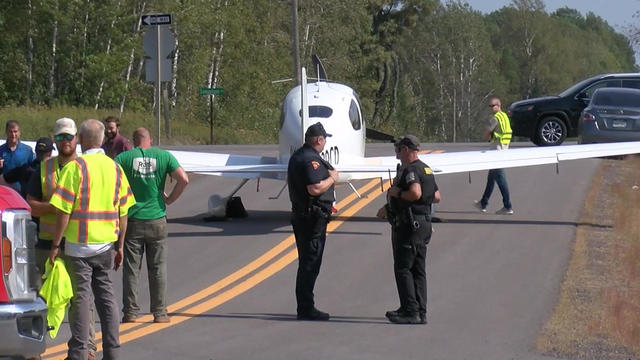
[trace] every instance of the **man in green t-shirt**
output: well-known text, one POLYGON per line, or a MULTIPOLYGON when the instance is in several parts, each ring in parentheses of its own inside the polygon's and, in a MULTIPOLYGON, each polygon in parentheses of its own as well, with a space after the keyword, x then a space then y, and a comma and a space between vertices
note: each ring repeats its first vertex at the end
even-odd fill
POLYGON ((129 210, 128 225, 125 238, 123 272, 123 322, 136 322, 140 308, 137 302, 139 274, 143 255, 146 249, 148 276, 150 296, 150 309, 156 323, 165 323, 170 321, 166 307, 166 288, 167 278, 166 273, 167 249, 166 206, 177 200, 188 184, 188 176, 175 158, 170 152, 152 146, 152 139, 147 128, 138 128, 133 135, 134 148, 119 154, 114 160, 122 166, 137 203, 129 210), (167 174, 177 182, 168 196, 164 190, 167 174))

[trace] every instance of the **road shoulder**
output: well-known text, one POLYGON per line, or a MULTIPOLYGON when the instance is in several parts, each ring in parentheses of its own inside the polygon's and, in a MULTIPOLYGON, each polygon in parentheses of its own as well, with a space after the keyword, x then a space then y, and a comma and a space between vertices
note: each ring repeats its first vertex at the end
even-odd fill
POLYGON ((640 158, 629 158, 625 160, 603 160, 593 179, 577 229, 571 259, 562 286, 559 299, 552 314, 538 338, 536 344, 538 351, 545 355, 563 358, 582 359, 637 359, 640 353, 640 229, 638 204, 640 199, 640 158))

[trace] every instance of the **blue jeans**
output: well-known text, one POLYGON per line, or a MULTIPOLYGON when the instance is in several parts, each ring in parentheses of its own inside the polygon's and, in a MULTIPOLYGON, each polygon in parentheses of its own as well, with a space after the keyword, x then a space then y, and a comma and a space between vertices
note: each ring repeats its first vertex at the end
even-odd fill
POLYGON ((487 182, 484 193, 481 200, 481 207, 486 208, 490 197, 494 188, 494 184, 498 183, 497 184, 502 195, 504 207, 508 209, 512 209, 508 187, 504 170, 502 169, 492 169, 488 171, 487 182))

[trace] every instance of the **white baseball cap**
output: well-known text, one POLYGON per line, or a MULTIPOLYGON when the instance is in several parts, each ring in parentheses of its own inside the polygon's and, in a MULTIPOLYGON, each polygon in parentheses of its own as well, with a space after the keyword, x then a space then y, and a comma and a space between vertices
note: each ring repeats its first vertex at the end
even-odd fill
POLYGON ((75 122, 71 119, 66 117, 64 117, 57 120, 56 121, 54 128, 54 135, 65 134, 75 135, 77 134, 77 130, 75 122))

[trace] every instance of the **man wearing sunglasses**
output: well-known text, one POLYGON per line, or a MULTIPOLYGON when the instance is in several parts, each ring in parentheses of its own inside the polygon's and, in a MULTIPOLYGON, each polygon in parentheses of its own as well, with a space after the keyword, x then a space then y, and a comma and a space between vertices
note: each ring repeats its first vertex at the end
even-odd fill
POLYGON ((426 324, 427 302, 426 260, 427 248, 432 232, 432 227, 430 215, 432 204, 440 202, 441 196, 432 170, 418 158, 420 143, 417 137, 413 135, 407 135, 395 143, 396 158, 402 162, 398 169, 393 184, 387 192, 388 204, 378 210, 377 217, 388 219, 392 226, 392 244, 394 264, 394 271, 400 303, 400 307, 396 310, 387 311, 385 315, 390 322, 398 324, 426 324))
MULTIPOLYGON (((36 263, 39 273, 44 273, 44 265, 50 252, 55 229, 56 215, 55 209, 49 202, 57 183, 61 169, 68 163, 76 159, 77 136, 77 129, 74 120, 64 117, 56 121, 54 128, 54 138, 56 147, 58 151, 58 155, 41 162, 39 166, 31 177, 27 187, 27 201, 32 209, 32 216, 37 217, 39 222, 38 240, 36 244, 36 263)), ((91 311, 89 331, 89 360, 96 359, 95 328, 95 306, 91 306, 91 311)), ((64 241, 60 246, 64 250, 64 241)))
MULTIPOLYGON (((488 125, 485 129, 484 138, 496 144, 498 150, 507 150, 511 140, 512 132, 507 114, 501 111, 501 103, 499 97, 490 97, 488 103, 492 113, 492 116, 489 121, 488 125)), ((502 195, 503 199, 503 207, 495 213, 501 215, 511 215, 514 213, 510 199, 510 196, 504 169, 492 169, 488 171, 487 183, 481 200, 476 200, 474 206, 483 213, 487 212, 488 202, 494 188, 494 185, 497 184, 502 195)))
POLYGON ((58 155, 41 162, 39 167, 30 178, 27 188, 27 201, 32 209, 32 216, 39 218, 39 238, 36 247, 37 265, 43 273, 44 271, 44 263, 51 248, 56 219, 55 214, 55 208, 48 203, 55 189, 60 171, 65 164, 76 158, 76 136, 77 129, 74 121, 69 118, 61 118, 56 121, 54 129, 54 137, 58 155))

